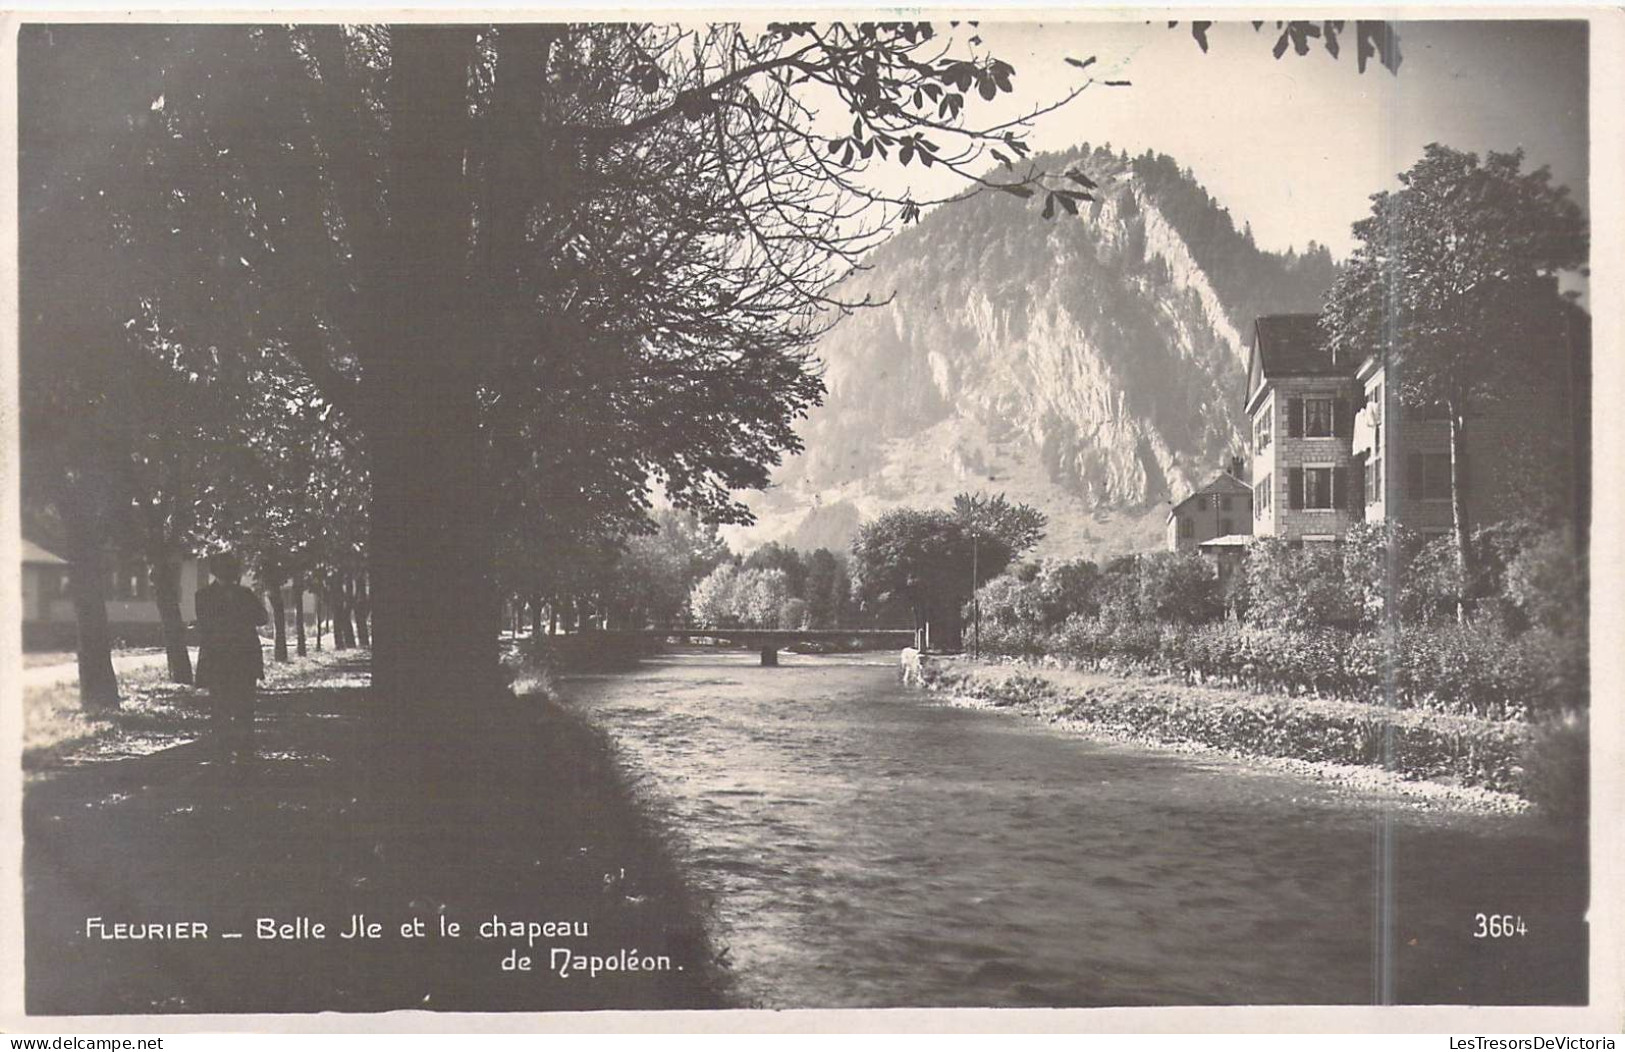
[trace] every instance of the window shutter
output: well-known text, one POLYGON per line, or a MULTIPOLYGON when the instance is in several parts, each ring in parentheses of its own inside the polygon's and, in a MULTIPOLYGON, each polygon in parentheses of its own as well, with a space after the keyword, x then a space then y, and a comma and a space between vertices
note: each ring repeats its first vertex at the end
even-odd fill
POLYGON ((1339 398, 1334 401, 1333 408, 1333 434, 1338 437, 1352 437, 1352 423, 1349 400, 1343 398, 1339 398))
POLYGON ((1407 498, 1414 500, 1421 500, 1424 495, 1424 458, 1422 454, 1413 453, 1408 455, 1407 460, 1406 488, 1407 498))
POLYGON ((1294 510, 1303 508, 1304 469, 1299 467, 1290 468, 1289 477, 1289 507, 1294 510))
POLYGON ((1365 504, 1365 470, 1363 464, 1357 462, 1351 464, 1347 470, 1348 487, 1340 492, 1346 493, 1346 505, 1348 509, 1357 513, 1362 512, 1365 504))
POLYGON ((1288 431, 1289 437, 1298 438, 1302 437, 1303 431, 1303 398, 1290 398, 1287 403, 1288 431))
POLYGON ((1344 467, 1334 467, 1332 471, 1331 486, 1328 503, 1331 508, 1336 508, 1347 504, 1348 484, 1348 469, 1344 467))

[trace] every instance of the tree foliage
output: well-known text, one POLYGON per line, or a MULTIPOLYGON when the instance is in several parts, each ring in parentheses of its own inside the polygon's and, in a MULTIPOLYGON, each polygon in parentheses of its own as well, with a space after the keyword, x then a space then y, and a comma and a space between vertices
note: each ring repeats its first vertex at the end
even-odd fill
MULTIPOLYGON (((1076 79, 1035 114, 977 123, 971 111, 1013 89, 1014 67, 984 50, 972 22, 952 33, 920 22, 780 23, 755 28, 731 24, 28 26, 23 32, 23 347, 29 406, 74 421, 59 442, 30 422, 29 441, 64 456, 35 478, 77 479, 78 507, 122 508, 129 488, 177 507, 213 484, 179 437, 145 429, 171 461, 161 483, 119 481, 135 443, 117 402, 133 357, 159 365, 164 393, 129 401, 159 415, 197 391, 220 396, 264 442, 251 472, 225 473, 237 496, 216 525, 167 523, 167 535, 230 536, 258 551, 265 567, 338 568, 362 557, 361 541, 315 518, 358 499, 367 509, 365 555, 379 617, 374 682, 387 694, 431 706, 494 677, 498 573, 538 591, 639 531, 653 485, 715 522, 747 517, 732 490, 765 484, 772 465, 800 447, 792 425, 823 390, 806 349, 821 327, 849 307, 829 292, 894 227, 934 201, 876 189, 875 165, 940 168, 958 175, 960 192, 991 191, 1034 202, 1046 217, 1075 214, 1096 188, 1087 172, 1040 170, 1022 139, 1030 120, 1095 86, 1090 59, 1070 58, 1076 79), (288 504, 252 499, 259 481, 307 493, 288 504), (279 430, 262 412, 279 406, 301 426, 279 430), (831 110, 852 116, 850 131, 822 119, 831 110)), ((235 420, 216 432, 186 411, 167 421, 217 447, 242 439, 235 420)))
POLYGON ((1043 537, 1044 516, 1029 506, 1011 503, 1002 496, 960 494, 955 500, 955 511, 896 509, 862 525, 853 543, 854 576, 860 598, 871 604, 901 603, 912 612, 916 628, 935 621, 940 638, 950 642, 957 637, 962 605, 974 592, 980 580, 998 576, 1014 557, 1031 548, 1043 537))
POLYGON ((1552 185, 1548 168, 1522 171, 1523 151, 1478 156, 1433 143, 1414 166, 1400 175, 1401 190, 1373 195, 1371 215, 1353 226, 1360 244, 1327 299, 1321 323, 1335 355, 1350 362, 1378 353, 1386 364, 1389 385, 1404 405, 1418 411, 1438 410, 1448 418, 1451 442, 1452 508, 1460 578, 1471 590, 1477 578, 1467 500, 1466 437, 1474 411, 1570 373, 1573 347, 1568 334, 1569 305, 1558 289, 1558 273, 1584 265, 1589 235, 1585 218, 1565 187, 1552 185))

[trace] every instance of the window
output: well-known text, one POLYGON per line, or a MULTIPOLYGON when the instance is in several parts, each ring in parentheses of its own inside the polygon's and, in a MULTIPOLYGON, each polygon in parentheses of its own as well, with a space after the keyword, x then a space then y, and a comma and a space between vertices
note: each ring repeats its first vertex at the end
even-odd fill
POLYGON ((1304 469, 1304 484, 1303 507, 1307 509, 1328 509, 1334 507, 1333 498, 1333 469, 1329 467, 1304 469))
POLYGON ((1179 535, 1181 539, 1190 539, 1194 537, 1194 521, 1189 517, 1181 517, 1179 520, 1179 535))
POLYGON ((1327 465, 1290 469, 1288 495, 1292 509, 1315 510, 1331 510, 1339 507, 1338 500, 1351 501, 1350 494, 1358 495, 1362 493, 1362 483, 1357 479, 1351 480, 1347 477, 1349 469, 1327 465))
POLYGON ((1262 412, 1255 423, 1254 432, 1254 441, 1255 453, 1260 453, 1269 447, 1272 439, 1272 416, 1273 406, 1267 406, 1262 412))
POLYGON ((1365 466, 1364 475, 1364 497, 1366 505, 1381 502, 1384 498, 1382 487, 1382 459, 1380 455, 1373 457, 1365 466))
POLYGON ((1446 453, 1413 453, 1408 457, 1406 492, 1411 499, 1428 500, 1449 500, 1452 493, 1450 455, 1446 453))
POLYGON ((1309 398, 1304 400, 1304 436, 1312 438, 1317 437, 1331 437, 1333 433, 1333 399, 1325 398, 1309 398))
POLYGON ((1310 397, 1288 399, 1287 415, 1289 436, 1295 438, 1349 437, 1352 433, 1352 405, 1349 400, 1324 394, 1310 397))
POLYGON ((1270 511, 1272 500, 1272 482, 1270 476, 1265 476, 1254 488, 1254 505, 1255 519, 1262 519, 1270 511))

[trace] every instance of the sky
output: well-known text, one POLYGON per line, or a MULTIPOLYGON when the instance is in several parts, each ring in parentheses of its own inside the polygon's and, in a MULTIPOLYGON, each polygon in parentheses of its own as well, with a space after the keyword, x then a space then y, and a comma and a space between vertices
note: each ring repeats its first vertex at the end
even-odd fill
POLYGON ((982 22, 978 29, 988 52, 1014 65, 1016 91, 987 112, 1008 114, 1055 98, 1087 77, 1130 80, 1130 87, 1093 86, 1060 111, 1037 119, 1028 140, 1039 150, 1065 149, 1086 141, 1140 153, 1148 149, 1168 154, 1187 167, 1236 220, 1250 222, 1260 247, 1279 250, 1318 241, 1343 258, 1354 245, 1349 226, 1369 212, 1369 195, 1398 185, 1395 176, 1419 159, 1426 144, 1435 142, 1479 153, 1526 148, 1526 170, 1549 164, 1555 183, 1569 186, 1582 207, 1587 206, 1587 25, 1582 21, 1396 22, 1403 59, 1396 76, 1373 61, 1359 73, 1350 22, 1339 59, 1316 45, 1308 55, 1273 58, 1274 22, 1255 32, 1249 22, 1219 23, 1208 30, 1209 52, 1200 51, 1186 26, 1141 22, 982 22), (1066 57, 1099 59, 1086 75, 1066 64, 1066 57))

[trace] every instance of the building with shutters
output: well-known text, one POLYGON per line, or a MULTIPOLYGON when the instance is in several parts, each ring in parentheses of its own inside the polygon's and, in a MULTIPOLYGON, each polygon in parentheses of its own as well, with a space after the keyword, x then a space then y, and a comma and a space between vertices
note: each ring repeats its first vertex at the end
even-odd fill
POLYGON ((1167 549, 1174 552, 1196 550, 1206 542, 1219 538, 1250 535, 1253 531, 1252 492, 1248 485, 1234 475, 1240 459, 1236 458, 1238 462, 1231 471, 1218 473, 1206 484, 1173 506, 1167 520, 1167 549))
MULTIPOLYGON (((1583 529, 1589 517, 1588 494, 1590 430, 1590 318, 1581 308, 1569 306, 1530 351, 1541 367, 1514 394, 1472 405, 1464 421, 1464 461, 1460 468, 1467 519, 1475 527, 1509 519, 1576 522, 1583 529)), ((1453 486, 1449 420, 1442 414, 1402 405, 1390 365, 1374 354, 1353 367, 1363 400, 1354 420, 1350 453, 1363 472, 1363 519, 1375 522, 1396 522, 1427 537, 1453 530, 1453 486)))
MULTIPOLYGON (((1403 406, 1388 364, 1375 354, 1361 361, 1338 361, 1320 337, 1317 315, 1269 315, 1256 319, 1245 407, 1251 425, 1254 534, 1304 542, 1337 540, 1359 521, 1394 521, 1425 536, 1448 533, 1453 523, 1449 421, 1441 415, 1403 406)), ((1583 522, 1588 518, 1590 321, 1583 310, 1569 308, 1538 352, 1544 359, 1542 373, 1511 396, 1476 406, 1467 419, 1462 483, 1469 523, 1478 526, 1513 518, 1583 522)))
POLYGON ((1251 426, 1254 534, 1296 541, 1334 541, 1364 515, 1364 481, 1351 447, 1355 415, 1361 404, 1362 388, 1352 366, 1336 362, 1319 333, 1317 315, 1269 315, 1257 319, 1249 363, 1245 409, 1251 426))

